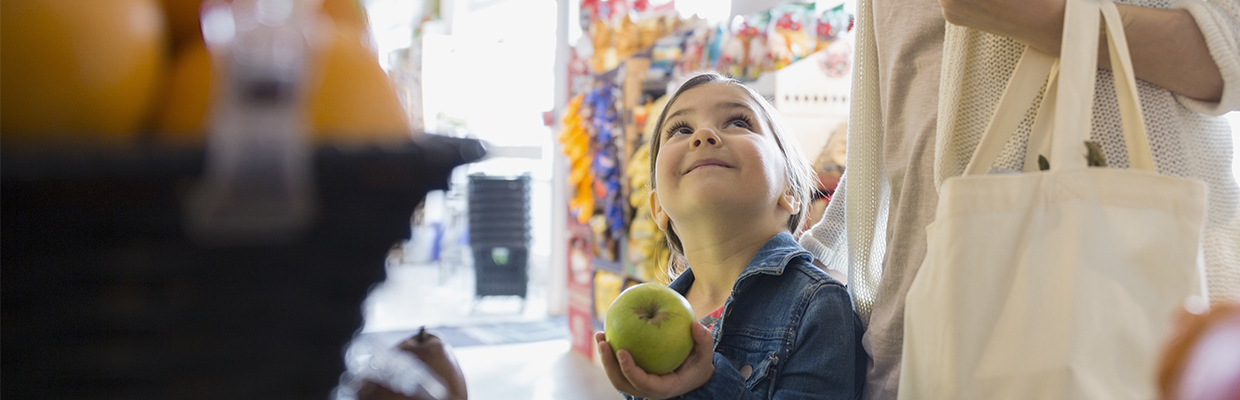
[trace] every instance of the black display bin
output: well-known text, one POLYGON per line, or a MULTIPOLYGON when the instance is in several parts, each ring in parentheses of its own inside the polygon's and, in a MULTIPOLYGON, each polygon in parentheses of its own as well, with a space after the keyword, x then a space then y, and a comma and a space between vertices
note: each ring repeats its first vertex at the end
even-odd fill
POLYGON ((529 175, 512 177, 475 174, 470 176, 469 197, 469 235, 475 270, 475 297, 496 296, 518 296, 524 299, 527 293, 530 232, 529 199, 529 175))
POLYGON ((527 293, 528 279, 528 247, 491 247, 482 246, 472 248, 475 265, 475 297, 496 296, 518 296, 524 299, 527 293))
POLYGON ((203 150, 142 147, 123 151, 23 151, 7 146, 0 155, 1 224, 0 251, 2 378, 3 397, 15 399, 327 399, 343 372, 342 350, 364 321, 361 307, 370 287, 384 279, 386 257, 391 247, 409 236, 411 214, 429 190, 446 189, 452 168, 481 158, 485 152, 479 141, 427 135, 406 145, 391 147, 327 147, 316 149, 313 161, 317 210, 309 227, 289 243, 204 248, 188 238, 184 214, 186 196, 203 175, 203 150))

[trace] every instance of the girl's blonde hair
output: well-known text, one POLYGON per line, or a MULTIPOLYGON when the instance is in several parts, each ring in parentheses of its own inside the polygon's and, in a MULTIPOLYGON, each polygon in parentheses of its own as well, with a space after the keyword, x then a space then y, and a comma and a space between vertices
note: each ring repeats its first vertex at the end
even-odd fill
MULTIPOLYGON (((805 219, 813 191, 817 189, 817 176, 796 140, 788 135, 783 128, 782 119, 771 104, 754 90, 737 80, 723 76, 714 72, 705 72, 692 77, 679 87, 666 104, 657 120, 656 127, 650 140, 650 191, 656 188, 656 166, 665 122, 669 111, 680 95, 693 88, 711 83, 721 83, 738 88, 760 106, 755 111, 758 117, 765 121, 784 156, 788 185, 799 202, 799 210, 789 218, 787 225, 789 232, 795 235, 799 232, 799 228, 805 219)), ((666 231, 666 242, 672 252, 672 259, 669 266, 669 273, 673 278, 681 272, 684 266, 684 255, 682 242, 674 231, 673 224, 669 221, 666 231)))

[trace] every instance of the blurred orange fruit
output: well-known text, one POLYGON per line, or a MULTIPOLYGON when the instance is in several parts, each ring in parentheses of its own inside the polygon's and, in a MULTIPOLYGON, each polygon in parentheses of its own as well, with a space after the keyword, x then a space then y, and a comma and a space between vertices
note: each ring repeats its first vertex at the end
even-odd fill
MULTIPOLYGON (((313 52, 306 82, 305 124, 312 139, 317 142, 353 142, 378 143, 408 140, 411 131, 407 117, 394 87, 378 63, 377 58, 367 41, 369 33, 360 4, 355 0, 325 0, 321 10, 333 23, 316 25, 322 30, 313 52)), ((154 123, 156 138, 162 142, 174 144, 202 144, 206 128, 212 88, 212 57, 200 39, 196 38, 186 44, 176 55, 154 123)))
POLYGON ((160 0, 165 15, 168 22, 169 31, 176 47, 201 40, 200 15, 201 0, 160 0))
POLYGON ((7 0, 0 3, 0 12, 4 17, 0 30, 0 77, 3 81, 0 105, 3 115, 0 128, 5 141, 43 141, 59 143, 126 142, 134 137, 142 125, 163 74, 166 29, 164 18, 155 0, 7 0))
POLYGON ((201 143, 205 129, 205 117, 211 101, 212 69, 211 56, 204 44, 200 41, 190 42, 178 52, 167 81, 161 103, 156 106, 159 110, 155 118, 154 127, 157 139, 175 144, 201 143))
POLYGON ((307 114, 313 137, 318 141, 349 142, 381 142, 396 141, 410 138, 410 125, 393 84, 378 63, 377 58, 360 36, 347 30, 337 30, 334 35, 324 35, 332 39, 325 44, 316 58, 316 70, 312 75, 307 114))
POLYGON ((367 16, 364 8, 359 0, 323 0, 321 7, 322 11, 328 15, 339 28, 348 28, 359 32, 363 32, 367 30, 369 26, 367 16))

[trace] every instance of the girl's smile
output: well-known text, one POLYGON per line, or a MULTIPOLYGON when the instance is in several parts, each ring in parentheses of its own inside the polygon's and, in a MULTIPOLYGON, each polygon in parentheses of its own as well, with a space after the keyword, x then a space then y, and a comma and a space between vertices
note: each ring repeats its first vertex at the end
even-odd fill
POLYGON ((705 158, 697 161, 691 164, 687 171, 684 174, 697 170, 706 169, 729 169, 733 168, 731 165, 718 159, 712 158, 705 158))

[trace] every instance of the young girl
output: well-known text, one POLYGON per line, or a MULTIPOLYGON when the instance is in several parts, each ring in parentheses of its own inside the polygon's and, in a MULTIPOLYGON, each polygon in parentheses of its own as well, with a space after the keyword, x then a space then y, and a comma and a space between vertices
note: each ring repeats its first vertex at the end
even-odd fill
POLYGON ((602 361, 612 385, 627 396, 658 399, 681 396, 694 399, 856 399, 862 391, 867 360, 860 343, 862 328, 844 286, 811 264, 813 259, 792 237, 805 216, 814 174, 807 160, 777 122, 773 107, 753 90, 734 80, 712 73, 692 77, 675 92, 660 117, 651 144, 651 183, 650 206, 654 219, 665 232, 671 249, 686 260, 689 267, 668 286, 688 299, 700 323, 692 325, 696 346, 688 358, 677 370, 664 376, 649 375, 639 368, 625 349, 614 354, 601 332, 595 335, 602 361))

